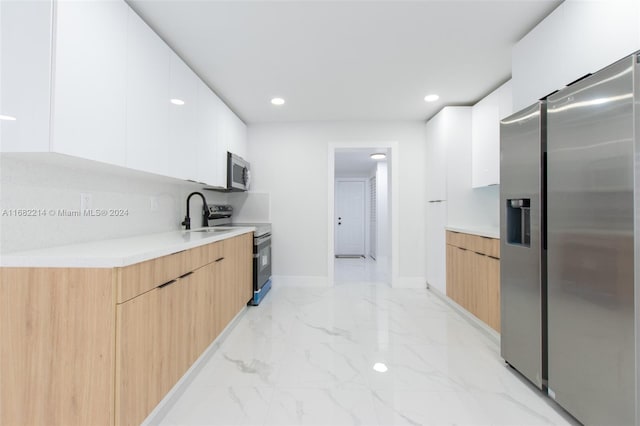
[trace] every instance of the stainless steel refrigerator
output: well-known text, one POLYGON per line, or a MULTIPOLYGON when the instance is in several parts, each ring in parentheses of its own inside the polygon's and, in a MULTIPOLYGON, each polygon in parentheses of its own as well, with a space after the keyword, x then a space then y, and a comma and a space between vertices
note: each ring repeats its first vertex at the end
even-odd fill
POLYGON ((632 55, 547 97, 546 104, 540 103, 501 122, 501 206, 502 354, 506 361, 542 389, 547 387, 549 396, 585 425, 637 425, 640 421, 637 412, 640 393, 638 374, 640 362, 638 343, 640 293, 637 289, 640 273, 640 67, 637 55, 632 55))
POLYGON ((548 182, 548 325, 549 395, 580 421, 586 424, 627 425, 638 424, 636 410, 638 394, 637 364, 638 276, 640 262, 636 262, 640 240, 640 150, 638 133, 640 110, 638 57, 634 54, 568 87, 549 97, 547 118, 548 182))
POLYGON ((543 101, 501 120, 501 170, 500 207, 501 217, 501 355, 508 363, 541 389, 546 385, 546 288, 545 281, 546 275, 544 249, 544 163, 546 135, 546 105, 543 101))

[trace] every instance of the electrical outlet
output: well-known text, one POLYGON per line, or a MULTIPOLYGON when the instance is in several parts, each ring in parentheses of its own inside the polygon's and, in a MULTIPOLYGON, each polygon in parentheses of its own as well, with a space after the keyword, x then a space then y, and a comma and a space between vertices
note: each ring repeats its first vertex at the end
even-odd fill
POLYGON ((92 194, 90 193, 81 193, 80 196, 80 211, 82 216, 84 216, 86 210, 91 210, 92 208, 92 194))
POLYGON ((154 196, 151 196, 150 199, 150 211, 153 212, 157 212, 159 209, 159 201, 158 197, 154 196))

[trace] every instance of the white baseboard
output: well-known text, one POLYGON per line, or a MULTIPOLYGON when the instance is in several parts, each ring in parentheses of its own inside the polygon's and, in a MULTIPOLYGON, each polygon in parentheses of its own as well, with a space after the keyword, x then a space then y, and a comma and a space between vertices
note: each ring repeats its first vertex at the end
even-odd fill
POLYGON ((272 287, 328 287, 332 285, 329 281, 328 277, 324 276, 303 276, 274 275, 272 278, 272 287))
POLYGON ((194 363, 158 404, 154 409, 141 424, 141 426, 149 426, 159 424, 178 400, 207 362, 217 351, 230 332, 236 325, 247 310, 245 306, 234 318, 213 342, 209 346, 194 363))
POLYGON ((392 288, 413 288, 426 289, 426 277, 395 277, 392 281, 392 288))
POLYGON ((434 287, 429 285, 428 290, 449 305, 469 322, 485 334, 500 347, 500 334, 483 322, 478 318, 463 307, 434 287))

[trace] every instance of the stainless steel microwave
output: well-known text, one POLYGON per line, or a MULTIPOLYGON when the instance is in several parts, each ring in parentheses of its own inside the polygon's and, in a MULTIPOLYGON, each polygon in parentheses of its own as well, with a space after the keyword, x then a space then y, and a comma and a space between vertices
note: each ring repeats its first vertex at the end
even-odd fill
POLYGON ((227 176, 227 189, 233 191, 248 191, 249 189, 251 177, 250 174, 250 163, 246 161, 239 156, 228 151, 227 176))

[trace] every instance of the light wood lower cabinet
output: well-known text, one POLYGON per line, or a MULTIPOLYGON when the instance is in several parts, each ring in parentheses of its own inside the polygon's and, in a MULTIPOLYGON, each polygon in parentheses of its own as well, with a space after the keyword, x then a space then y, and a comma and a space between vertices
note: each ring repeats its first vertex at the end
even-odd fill
POLYGON ((248 303, 253 298, 253 269, 244 267, 244 265, 253 263, 253 238, 251 234, 245 234, 237 238, 224 241, 224 249, 228 256, 225 260, 223 271, 225 278, 222 282, 226 283, 226 287, 227 296, 217 298, 220 300, 226 299, 232 301, 230 309, 222 323, 226 323, 234 317, 240 309, 248 303))
POLYGON ((217 271, 221 269, 219 264, 214 262, 198 269, 189 275, 163 287, 159 287, 117 306, 117 328, 116 411, 118 415, 118 423, 122 425, 139 424, 187 370, 217 335, 221 325, 215 322, 215 286, 222 284, 216 278, 217 271))
POLYGON ((0 268, 0 425, 98 425, 114 423, 114 383, 115 301, 113 269, 39 268, 0 268))
POLYGON ((104 269, 64 268, 0 268, 0 425, 139 425, 166 394, 252 297, 252 233, 239 236, 168 256, 168 264, 153 260, 124 268, 104 269), (149 289, 150 277, 143 272, 155 268, 152 277, 162 280, 149 289), (193 269, 185 273, 184 264, 191 264, 193 269))
POLYGON ((447 296, 466 309, 495 330, 500 332, 500 287, 499 240, 462 233, 447 231, 447 296))

